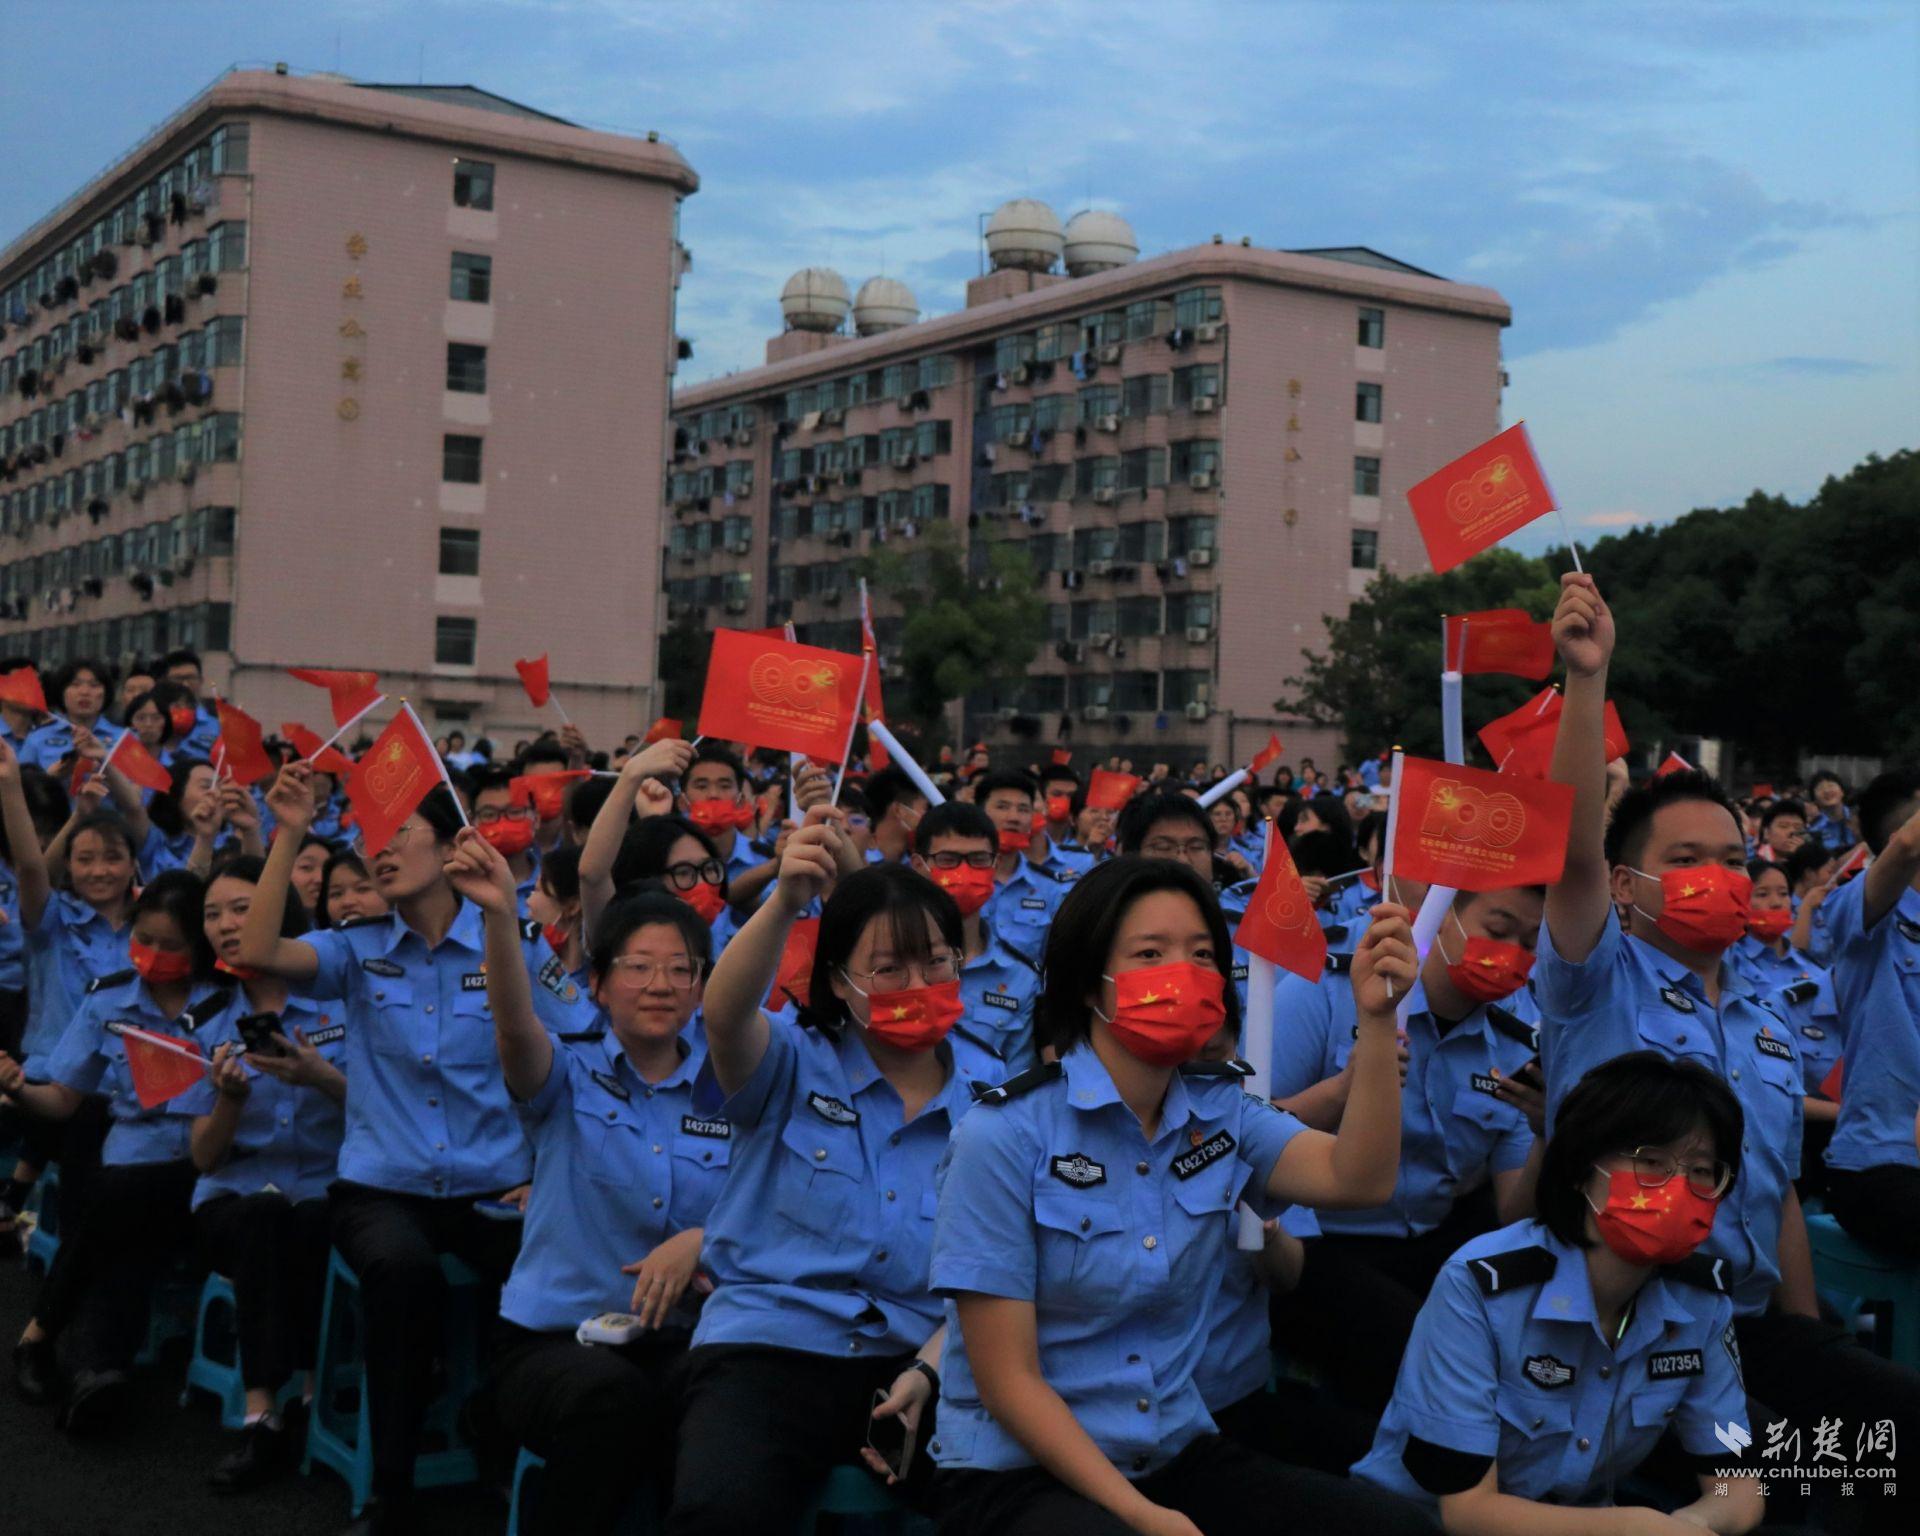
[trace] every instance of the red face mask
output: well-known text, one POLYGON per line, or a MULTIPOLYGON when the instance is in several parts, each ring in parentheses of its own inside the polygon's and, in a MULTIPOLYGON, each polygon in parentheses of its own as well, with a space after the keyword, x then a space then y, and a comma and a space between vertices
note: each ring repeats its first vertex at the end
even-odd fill
POLYGON ((589 770, 567 770, 543 774, 527 775, 515 779, 513 785, 516 796, 524 796, 522 803, 531 804, 541 822, 550 822, 563 813, 566 793, 571 785, 592 776, 589 770))
POLYGON ((691 890, 674 892, 678 897, 692 907, 707 923, 712 923, 727 905, 719 887, 700 881, 691 890))
POLYGON ((1369 891, 1378 894, 1381 889, 1380 876, 1371 866, 1361 872, 1357 878, 1360 884, 1369 891))
POLYGON ((1659 876, 1664 902, 1660 915, 1652 920, 1659 930, 1681 947, 1704 953, 1718 953, 1726 949, 1747 931, 1751 878, 1743 871, 1735 871, 1720 865, 1705 865, 1666 871, 1659 876))
POLYGON ((1063 795, 1052 795, 1047 798, 1046 807, 1046 818, 1051 823, 1066 823, 1071 817, 1071 798, 1063 795))
POLYGON ((1746 925, 1748 934, 1757 939, 1770 943, 1784 936, 1794 924, 1794 912, 1789 908, 1750 911, 1746 925))
POLYGON ((877 1039, 898 1050, 913 1052, 929 1050, 945 1037, 964 1012, 958 980, 911 988, 883 994, 861 994, 868 999, 869 1013, 867 1028, 877 1039))
POLYGON ((191 733, 197 724, 198 720, 197 711, 190 705, 175 705, 168 712, 169 721, 174 734, 183 737, 191 733))
POLYGON ((192 957, 186 953, 162 952, 133 939, 129 944, 129 957, 136 972, 149 984, 177 983, 189 979, 192 973, 192 957))
POLYGON ((504 856, 509 858, 525 851, 532 845, 535 836, 533 824, 522 817, 498 820, 480 825, 478 829, 483 839, 504 856))
POLYGON ((964 917, 969 917, 981 910, 994 893, 995 885, 994 871, 990 868, 978 869, 963 865, 951 870, 929 869, 930 878, 952 898, 964 917))
POLYGON ((1534 965, 1535 956, 1519 944, 1480 937, 1468 937, 1459 959, 1447 963, 1447 977, 1463 996, 1478 1004, 1496 1002, 1512 994, 1524 985, 1534 965))
POLYGON ((710 836, 729 829, 746 829, 756 820, 754 807, 739 805, 731 801, 715 799, 691 802, 688 808, 688 819, 710 836))
POLYGON ((1001 854, 1026 852, 1032 837, 1032 830, 1030 826, 1027 830, 999 830, 997 835, 998 849, 1001 854))
POLYGON ((570 925, 563 923, 544 925, 541 934, 555 954, 564 953, 564 947, 571 933, 570 925))
POLYGON ((1176 962, 1126 972, 1106 979, 1114 983, 1116 998, 1114 1015, 1106 1021, 1120 1045, 1142 1062, 1157 1066, 1175 1066, 1193 1058, 1225 1022, 1224 992, 1225 979, 1217 969, 1188 962, 1176 962))
POLYGON ((215 971, 230 976, 242 981, 250 981, 260 979, 265 973, 251 967, 230 963, 223 959, 215 959, 215 971))
POLYGON ((1647 1266, 1673 1264, 1690 1255, 1710 1234, 1719 1202, 1699 1195, 1677 1173, 1666 1185, 1651 1189, 1640 1186, 1631 1168, 1611 1172, 1606 1206, 1595 1211, 1596 1226, 1603 1241, 1616 1256, 1631 1264, 1647 1266))

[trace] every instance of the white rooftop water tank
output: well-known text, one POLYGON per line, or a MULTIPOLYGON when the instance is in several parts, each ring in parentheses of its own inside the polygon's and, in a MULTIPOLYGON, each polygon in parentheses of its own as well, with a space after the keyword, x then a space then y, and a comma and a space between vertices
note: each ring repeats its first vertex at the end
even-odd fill
POLYGON ((876 276, 863 283, 854 299, 853 314, 856 331, 864 336, 910 325, 919 318, 916 296, 904 283, 890 277, 876 276))
POLYGON ((1059 218, 1047 204, 1033 199, 1015 199, 1003 204, 989 219, 986 231, 986 242, 992 265, 996 270, 1009 268, 1037 272, 1049 272, 1059 259, 1063 249, 1064 235, 1059 218))
POLYGON ((789 329, 818 332, 837 331, 847 316, 850 305, 849 291, 844 280, 835 270, 823 267, 809 267, 794 274, 782 288, 780 299, 784 320, 789 329))
POLYGON ((1068 274, 1078 277, 1128 264, 1138 259, 1139 247, 1134 232, 1126 220, 1111 212, 1088 208, 1074 215, 1065 227, 1065 262, 1068 274))

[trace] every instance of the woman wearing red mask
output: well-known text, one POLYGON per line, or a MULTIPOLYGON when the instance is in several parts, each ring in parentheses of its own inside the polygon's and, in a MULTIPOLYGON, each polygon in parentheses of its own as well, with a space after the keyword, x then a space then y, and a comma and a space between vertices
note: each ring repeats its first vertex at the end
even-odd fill
POLYGON ((214 956, 202 927, 202 882, 183 870, 156 878, 133 902, 128 950, 132 968, 99 978, 45 1061, 43 1082, 26 1083, 19 1063, 0 1053, 0 1087, 29 1113, 52 1122, 70 1119, 90 1094, 105 1093, 112 1124, 76 1226, 66 1234, 14 1356, 18 1385, 31 1400, 46 1401, 57 1389, 53 1341, 70 1328, 67 1353, 73 1372, 60 1419, 63 1427, 79 1435, 113 1424, 126 1402, 129 1367, 144 1335, 148 1293, 167 1260, 186 1243, 196 1171, 188 1153, 193 1116, 178 1098, 148 1106, 136 1091, 120 1029, 125 1025, 175 1040, 199 1056, 192 1033, 226 1004, 230 995, 214 986, 214 956))
POLYGON ((539 925, 543 937, 578 985, 586 992, 592 991, 587 942, 582 916, 579 870, 581 849, 565 844, 545 856, 540 863, 535 886, 524 902, 528 921, 539 925))
POLYGON ((935 1486, 951 1536, 1236 1532, 1257 1529, 1281 1512, 1304 1529, 1387 1533, 1423 1529, 1418 1514, 1322 1472, 1280 1464, 1220 1436, 1194 1373, 1210 1340, 1211 1302, 1228 1263, 1239 1200, 1332 1207, 1373 1205, 1390 1195, 1400 1142, 1393 995, 1413 982, 1415 958, 1405 910, 1382 906, 1356 956, 1353 985, 1359 1006, 1354 1089, 1339 1136, 1317 1132, 1242 1090, 1243 1065, 1195 1061, 1211 1037, 1238 1024, 1226 927, 1208 882, 1183 862, 1125 857, 1086 874, 1065 899, 1049 937, 1037 1030, 1061 1057, 989 1092, 958 1130, 942 1187, 931 1282, 949 1301, 949 1342, 940 1420, 928 1449, 942 1467, 935 1486))
MULTIPOLYGON (((897 1419, 925 1440, 944 1338, 939 1305, 926 1284, 935 1205, 935 1176, 952 1127, 972 1105, 971 1080, 997 1081, 993 1060, 950 1032, 960 1013, 961 916, 953 900, 924 876, 895 864, 863 866, 849 839, 819 810, 788 838, 774 893, 742 928, 714 969, 704 997, 709 1065, 695 1107, 718 1109, 733 1126, 731 1171, 705 1226, 705 1258, 716 1279, 691 1348, 669 1536, 784 1536, 830 1466, 867 1440, 874 1419, 897 1419), (831 887, 822 907, 806 1009, 797 1023, 772 1021, 762 1009, 796 919, 831 887)), ((926 1457, 918 1456, 909 1483, 922 1486, 926 1457)))
MULTIPOLYGON (((583 929, 592 932, 617 892, 637 878, 658 877, 671 861, 697 866, 718 855, 712 843, 690 825, 673 816, 675 801, 672 786, 687 774, 695 756, 692 745, 678 739, 655 742, 629 758, 593 818, 579 861, 583 929), (691 849, 672 837, 655 849, 650 843, 643 851, 629 847, 628 841, 638 829, 668 819, 693 843, 691 849)), ((705 913, 710 923, 718 909, 705 913)))
POLYGON ((503 855, 514 876, 523 920, 527 915, 527 903, 535 884, 536 858, 532 850, 539 820, 529 794, 515 788, 513 773, 503 768, 488 768, 475 771, 469 779, 472 820, 481 837, 503 855))
POLYGON ((1573 1088, 1562 1103, 1540 1173, 1539 1216, 1473 1240, 1448 1261, 1423 1307, 1372 1450, 1354 1469, 1354 1477, 1392 1490, 1436 1513, 1449 1536, 1494 1536, 1498 1533, 1751 1531, 1766 1509, 1755 1480, 1704 1469, 1736 1465, 1750 1425, 1729 1300, 1660 1272, 1694 1253, 1739 1170, 1745 1117, 1727 1085, 1706 1067, 1641 1050, 1604 1062, 1573 1088), (1703 1470, 1663 1491, 1662 1508, 1684 1505, 1673 1517, 1638 1505, 1615 1508, 1617 1488, 1669 1432, 1703 1470))

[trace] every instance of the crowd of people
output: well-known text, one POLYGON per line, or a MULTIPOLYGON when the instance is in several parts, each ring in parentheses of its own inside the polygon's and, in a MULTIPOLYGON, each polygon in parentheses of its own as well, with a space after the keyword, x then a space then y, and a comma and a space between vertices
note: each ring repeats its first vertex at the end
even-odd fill
POLYGON ((353 1530, 408 1531, 424 1423, 446 1384, 447 1254, 476 1275, 487 1309, 486 1377, 458 1418, 491 1467, 525 1446, 547 1463, 530 1531, 612 1532, 638 1500, 675 1536, 788 1533, 831 1467, 853 1461, 950 1536, 1217 1536, 1285 1523, 1324 1532, 1586 1533, 1906 1528, 1891 1479, 1898 1429, 1920 1433, 1920 1381, 1817 1293, 1806 1221, 1816 1207, 1896 1263, 1920 1263, 1920 772, 1896 768, 1851 793, 1834 775, 1748 802, 1691 768, 1638 777, 1605 756, 1603 717, 1614 621, 1592 579, 1571 574, 1552 623, 1566 690, 1550 775, 1574 794, 1564 871, 1554 885, 1457 893, 1424 950, 1414 924, 1428 892, 1387 875, 1390 760, 1322 772, 1304 761, 1200 803, 1227 764, 1147 764, 1128 804, 1103 809, 1070 759, 1009 768, 978 747, 914 774, 636 735, 600 753, 572 727, 504 753, 456 734, 437 743, 449 773, 380 848, 363 847, 340 781, 287 750, 277 776, 243 787, 221 770, 198 657, 182 651, 128 677, 83 660, 47 680, 57 719, 0 704, 0 1243, 27 1231, 36 1183, 58 1166, 63 1237, 12 1352, 15 1388, 72 1436, 122 1429, 151 1292, 166 1273, 216 1271, 233 1283, 247 1415, 210 1479, 238 1496, 296 1466, 314 1396, 322 1295, 334 1253, 359 1284, 374 1494, 353 1530), (1276 845, 1285 845, 1328 943, 1325 974, 1276 986, 1267 1094, 1249 1093, 1243 1028, 1254 974, 1233 933, 1276 845), (205 1066, 184 1093, 143 1100, 127 1058, 128 1029, 181 1041, 205 1066), (1861 1469, 1858 1495, 1797 1477, 1831 1422, 1861 1469), (107 756, 124 730, 169 768, 166 791, 141 790, 107 756))

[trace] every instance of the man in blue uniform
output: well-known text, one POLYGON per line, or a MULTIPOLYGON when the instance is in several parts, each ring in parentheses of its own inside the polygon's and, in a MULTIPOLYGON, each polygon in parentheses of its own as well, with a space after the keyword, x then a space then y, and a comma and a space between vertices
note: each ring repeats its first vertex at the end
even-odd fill
POLYGON ((197 714, 192 729, 174 743, 176 754, 209 758, 220 732, 217 714, 207 708, 202 701, 205 684, 202 661, 198 653, 186 647, 169 652, 159 664, 164 679, 185 688, 191 696, 197 714))
POLYGON ((1015 772, 992 772, 981 775, 973 784, 973 801, 995 826, 998 846, 996 889, 986 909, 987 918, 1001 939, 1037 963, 1043 951, 1046 929, 1077 872, 1067 867, 1055 854, 1044 830, 1035 831, 1035 784, 1026 774, 1015 772))
POLYGON ((913 852, 915 831, 928 806, 927 798, 902 769, 891 765, 870 775, 865 786, 872 845, 867 858, 872 862, 905 862, 913 852))

